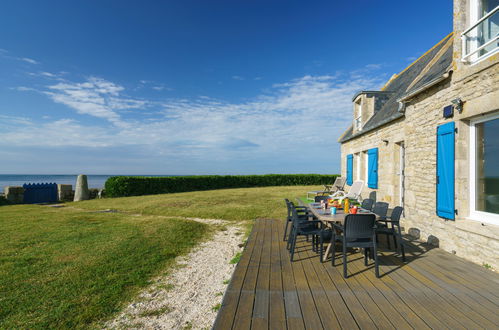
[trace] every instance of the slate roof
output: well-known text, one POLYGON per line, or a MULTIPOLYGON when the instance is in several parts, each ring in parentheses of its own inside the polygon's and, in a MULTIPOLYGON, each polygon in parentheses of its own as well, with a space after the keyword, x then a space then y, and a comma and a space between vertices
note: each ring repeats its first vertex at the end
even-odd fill
POLYGON ((447 72, 449 72, 452 65, 452 42, 453 34, 451 33, 394 78, 387 82, 382 91, 392 92, 384 104, 364 125, 361 132, 353 132, 353 128, 351 125, 340 137, 339 142, 342 143, 364 134, 397 119, 404 117, 403 113, 399 111, 399 100, 404 97, 424 90, 426 86, 439 79, 447 72))

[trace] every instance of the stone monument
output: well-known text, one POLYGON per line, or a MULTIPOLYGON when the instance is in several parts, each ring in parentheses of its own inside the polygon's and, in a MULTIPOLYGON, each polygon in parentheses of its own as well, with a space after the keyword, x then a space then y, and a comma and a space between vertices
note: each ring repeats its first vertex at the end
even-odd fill
POLYGON ((74 199, 74 201, 79 201, 88 200, 89 198, 89 192, 87 180, 87 176, 85 175, 78 175, 76 185, 74 199))

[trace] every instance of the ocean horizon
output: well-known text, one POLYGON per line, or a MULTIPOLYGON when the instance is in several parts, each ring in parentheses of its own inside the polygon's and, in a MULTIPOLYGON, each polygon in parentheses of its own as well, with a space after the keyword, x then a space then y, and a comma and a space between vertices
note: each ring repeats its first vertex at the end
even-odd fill
MULTIPOLYGON (((78 174, 51 174, 40 174, 36 175, 32 174, 0 174, 0 192, 4 192, 4 187, 9 186, 22 186, 23 184, 36 183, 46 183, 69 184, 73 185, 73 190, 75 187, 76 181, 78 174)), ((120 175, 87 175, 88 183, 89 188, 95 188, 102 189, 107 179, 113 176, 122 176, 120 175)), ((136 176, 159 176, 157 177, 166 176, 179 176, 177 175, 133 175, 136 176)))

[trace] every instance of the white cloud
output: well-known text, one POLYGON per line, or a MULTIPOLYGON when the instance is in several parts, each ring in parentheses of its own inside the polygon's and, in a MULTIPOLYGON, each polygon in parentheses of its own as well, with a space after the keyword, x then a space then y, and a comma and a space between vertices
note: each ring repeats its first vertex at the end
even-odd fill
POLYGON ((63 104, 77 111, 77 113, 93 116, 99 118, 105 119, 117 126, 125 126, 128 124, 122 120, 118 110, 133 109, 139 109, 147 107, 148 101, 133 99, 120 94, 124 91, 124 87, 97 77, 90 77, 85 82, 77 83, 66 81, 51 85, 43 93, 49 96, 54 102, 63 104))
POLYGON ((11 88, 11 89, 23 92, 28 91, 37 91, 36 89, 29 87, 21 86, 17 86, 19 87, 15 87, 11 88))
POLYGON ((232 78, 234 80, 241 80, 239 81, 245 80, 245 78, 241 76, 235 75, 233 75, 232 78))
POLYGON ((40 75, 45 76, 51 78, 57 77, 57 75, 49 72, 40 72, 40 75))
POLYGON ((22 58, 18 58, 19 60, 32 64, 40 64, 39 62, 33 59, 25 57, 20 57, 22 58))
POLYGON ((124 87, 103 79, 92 77, 82 82, 65 81, 49 86, 43 92, 55 102, 66 105, 78 113, 104 119, 112 124, 104 123, 90 125, 80 123, 74 119, 61 119, 44 123, 20 122, 5 126, 0 144, 27 146, 68 146, 105 148, 110 147, 138 147, 155 155, 166 157, 172 161, 181 159, 219 161, 239 159, 273 159, 280 157, 289 161, 297 150, 302 150, 303 156, 314 150, 328 153, 328 146, 337 146, 336 140, 352 121, 351 97, 357 90, 374 88, 382 82, 374 75, 361 75, 357 74, 305 76, 284 83, 276 84, 266 92, 256 96, 247 102, 235 103, 203 96, 193 99, 171 99, 161 102, 136 99, 126 96, 124 87), (124 110, 133 111, 130 116, 121 115, 124 110))

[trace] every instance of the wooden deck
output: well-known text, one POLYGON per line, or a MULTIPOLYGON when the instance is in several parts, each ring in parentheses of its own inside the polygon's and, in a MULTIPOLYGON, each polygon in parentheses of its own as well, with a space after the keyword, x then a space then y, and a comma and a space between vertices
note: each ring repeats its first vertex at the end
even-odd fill
MULTIPOLYGON (((364 267, 362 256, 358 253, 349 255, 348 262, 349 279, 343 279, 341 257, 334 268, 330 261, 320 264, 318 255, 311 251, 310 244, 303 240, 298 246, 296 260, 291 264, 283 237, 284 222, 275 220, 257 220, 255 224, 242 257, 233 275, 213 329, 334 329, 338 328, 393 329, 428 328, 445 329, 499 329, 499 274, 495 273, 436 248, 432 248, 412 241, 407 252, 407 264, 402 264, 400 258, 387 250, 381 250, 380 280, 375 277, 372 262, 368 268, 364 267)), ((382 244, 385 237, 379 237, 382 244)))

